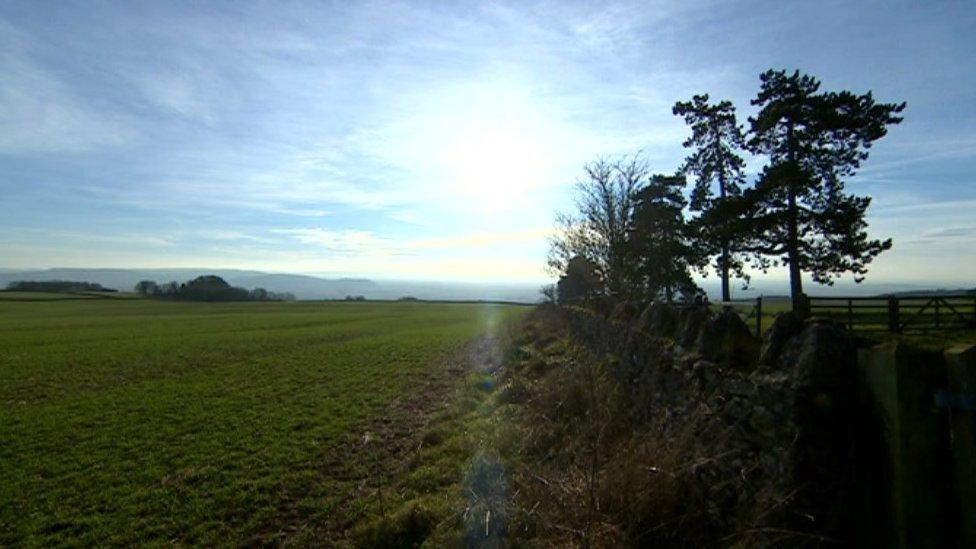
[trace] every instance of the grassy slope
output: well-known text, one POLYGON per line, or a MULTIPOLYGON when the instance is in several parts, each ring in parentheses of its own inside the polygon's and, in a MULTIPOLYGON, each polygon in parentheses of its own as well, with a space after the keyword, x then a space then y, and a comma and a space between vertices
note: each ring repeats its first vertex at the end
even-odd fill
POLYGON ((43 303, 0 303, 0 519, 0 546, 26 541, 45 545, 64 542, 133 544, 142 542, 237 543, 259 536, 266 540, 277 535, 282 508, 312 523, 344 499, 349 484, 331 476, 327 464, 355 428, 381 417, 393 397, 422 382, 431 364, 469 339, 522 312, 521 308, 479 305, 270 303, 202 304, 117 300, 80 300, 43 303))

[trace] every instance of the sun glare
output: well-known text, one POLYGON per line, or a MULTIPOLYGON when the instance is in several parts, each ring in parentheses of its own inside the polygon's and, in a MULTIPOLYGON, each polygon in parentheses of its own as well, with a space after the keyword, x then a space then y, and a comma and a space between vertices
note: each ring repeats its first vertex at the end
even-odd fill
POLYGON ((467 89, 445 91, 441 104, 435 105, 436 133, 427 137, 431 145, 441 152, 439 171, 447 191, 456 198, 472 204, 486 216, 495 216, 520 204, 530 190, 547 184, 557 148, 554 137, 555 123, 546 116, 546 110, 523 90, 492 85, 493 93, 478 92, 470 94, 467 89))
POLYGON ((461 195, 479 204, 485 213, 498 213, 522 198, 524 193, 533 186, 540 183, 545 174, 546 152, 544 147, 530 129, 502 121, 478 126, 469 133, 456 140, 449 154, 449 163, 453 178, 461 195))

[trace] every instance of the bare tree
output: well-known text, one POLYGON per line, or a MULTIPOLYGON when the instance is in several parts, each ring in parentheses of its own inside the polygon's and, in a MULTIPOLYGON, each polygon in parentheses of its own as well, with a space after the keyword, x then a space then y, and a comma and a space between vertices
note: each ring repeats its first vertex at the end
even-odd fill
POLYGON ((635 196, 648 177, 649 169, 640 154, 612 161, 601 159, 584 165, 585 176, 577 182, 576 213, 556 215, 557 234, 550 239, 550 249, 547 263, 551 273, 555 275, 564 274, 571 259, 575 257, 581 257, 595 264, 603 295, 620 296, 627 293, 629 276, 626 258, 627 254, 626 245, 636 203, 635 196))
POLYGON ((558 295, 557 288, 556 284, 545 284, 540 289, 540 293, 542 297, 542 302, 549 304, 556 303, 558 295))

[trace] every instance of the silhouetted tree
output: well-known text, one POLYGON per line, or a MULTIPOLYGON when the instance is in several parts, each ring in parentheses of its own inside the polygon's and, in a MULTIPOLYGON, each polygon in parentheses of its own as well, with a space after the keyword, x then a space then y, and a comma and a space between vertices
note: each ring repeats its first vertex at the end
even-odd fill
POLYGON ((179 300, 202 301, 246 301, 249 296, 247 290, 233 287, 220 277, 213 275, 205 275, 181 284, 176 296, 179 300))
POLYGON ((142 280, 135 285, 135 292, 140 295, 145 296, 153 296, 159 293, 159 289, 157 285, 154 281, 148 280, 142 280))
POLYGON ((744 194, 743 227, 751 237, 750 250, 764 256, 773 256, 789 269, 794 310, 805 312, 801 275, 806 270, 817 283, 831 284, 834 278, 846 272, 852 272, 856 282, 860 282, 873 258, 891 247, 891 240, 868 240, 864 215, 871 199, 845 194, 843 178, 851 176, 866 158, 873 142, 886 134, 888 125, 899 123, 903 119, 895 115, 904 109, 905 104, 877 104, 870 93, 858 96, 850 92, 819 92, 820 82, 811 76, 771 70, 761 75, 760 91, 752 103, 760 108, 759 114, 749 120, 751 136, 747 144, 754 153, 769 155, 770 163, 763 171, 754 188, 744 194))
POLYGON ((172 297, 176 295, 179 290, 179 284, 175 281, 171 281, 158 286, 158 295, 166 297, 172 297))
POLYGON ((689 102, 677 102, 673 108, 673 114, 683 117, 693 133, 682 145, 693 150, 682 165, 681 172, 695 176, 695 184, 691 193, 689 206, 691 211, 702 212, 695 224, 697 231, 699 245, 704 246, 708 253, 718 255, 716 270, 720 274, 722 301, 731 301, 730 270, 739 278, 749 281, 744 269, 744 263, 736 252, 736 237, 733 219, 723 218, 724 209, 719 207, 730 199, 738 198, 742 192, 744 161, 738 153, 744 147, 744 138, 741 126, 737 123, 734 106, 728 100, 710 105, 708 94, 694 96, 689 102), (717 186, 717 193, 712 189, 717 186))
POLYGON ((540 289, 540 294, 542 295, 543 303, 556 303, 558 299, 558 292, 557 288, 555 284, 545 284, 540 289))
POLYGON ((600 293, 602 284, 599 278, 597 267, 593 262, 582 256, 575 256, 567 262, 565 273, 559 279, 556 286, 559 303, 569 303, 583 301, 593 298, 600 293))
POLYGON ((650 178, 649 183, 636 193, 636 203, 628 239, 628 259, 635 271, 637 290, 643 297, 652 298, 663 297, 669 302, 678 294, 690 298, 701 292, 692 278, 692 270, 702 270, 707 262, 707 254, 696 242, 693 228, 686 223, 683 211, 687 203, 682 191, 686 184, 685 175, 655 175, 650 178))
POLYGON ((158 286, 155 282, 146 280, 138 282, 135 287, 136 291, 142 295, 180 300, 195 301, 287 301, 294 300, 295 296, 290 293, 277 293, 268 291, 263 288, 256 288, 250 291, 246 289, 232 286, 220 277, 212 275, 205 275, 181 284, 170 282, 158 286))
POLYGON ((557 217, 557 235, 550 239, 548 266, 553 274, 565 274, 572 259, 578 257, 584 258, 593 265, 597 284, 595 292, 613 296, 625 295, 629 289, 628 280, 630 275, 626 259, 626 241, 635 204, 634 197, 648 173, 647 166, 638 155, 616 161, 598 160, 584 166, 585 177, 577 182, 577 213, 570 215, 562 214, 557 217))

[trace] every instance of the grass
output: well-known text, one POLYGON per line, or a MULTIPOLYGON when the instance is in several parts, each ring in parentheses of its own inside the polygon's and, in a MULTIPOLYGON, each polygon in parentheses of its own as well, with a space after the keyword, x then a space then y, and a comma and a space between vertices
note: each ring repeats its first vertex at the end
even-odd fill
MULTIPOLYGON (((209 304, 130 300, 80 299, 43 302, 0 302, 0 540, 0 545, 119 545, 172 543, 218 545, 281 541, 287 539, 328 540, 334 526, 345 529, 376 515, 375 490, 364 489, 364 479, 381 478, 397 448, 391 443, 373 450, 358 443, 365 429, 377 432, 379 441, 409 440, 422 425, 439 425, 441 442, 427 448, 430 455, 399 472, 390 466, 391 486, 397 474, 414 484, 413 493, 422 495, 439 484, 449 484, 467 455, 456 413, 443 406, 432 424, 426 418, 436 397, 454 382, 438 364, 476 336, 495 330, 524 313, 524 307, 406 303, 255 303, 209 304), (363 452, 379 455, 376 469, 363 452)), ((390 513, 405 499, 400 494, 388 495, 390 513)), ((409 512, 408 523, 417 523, 417 512, 409 512)))

